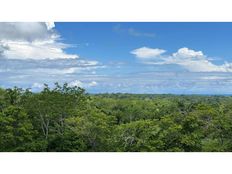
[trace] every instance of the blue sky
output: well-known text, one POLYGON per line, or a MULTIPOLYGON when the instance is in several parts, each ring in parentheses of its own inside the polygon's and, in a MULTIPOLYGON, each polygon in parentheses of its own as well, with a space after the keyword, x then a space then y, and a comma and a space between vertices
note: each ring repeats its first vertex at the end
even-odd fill
POLYGON ((186 94, 232 94, 232 48, 232 23, 161 23, 157 22, 149 23, 122 23, 118 22, 112 23, 98 23, 94 22, 82 23, 77 22, 73 23, 51 23, 36 22, 34 23, 0 23, 0 86, 5 88, 15 86, 26 88, 32 88, 33 91, 40 91, 44 83, 51 85, 57 81, 61 83, 67 82, 71 86, 75 85, 83 87, 90 93, 118 92, 135 93, 163 93, 186 94))

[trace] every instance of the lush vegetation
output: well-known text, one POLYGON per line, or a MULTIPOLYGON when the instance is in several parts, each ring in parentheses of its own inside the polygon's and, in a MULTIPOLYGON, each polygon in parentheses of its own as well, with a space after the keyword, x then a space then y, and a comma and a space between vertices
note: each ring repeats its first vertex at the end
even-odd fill
POLYGON ((50 88, 46 85, 40 93, 33 93, 29 90, 23 90, 19 88, 7 89, 0 89, 0 151, 6 152, 15 151, 44 151, 87 152, 91 151, 96 152, 100 151, 105 152, 125 152, 129 151, 138 152, 179 152, 183 151, 187 152, 210 151, 232 151, 232 97, 228 96, 198 96, 158 95, 104 94, 92 95, 86 94, 84 89, 77 87, 70 87, 66 84, 63 85, 55 84, 55 88, 50 88))

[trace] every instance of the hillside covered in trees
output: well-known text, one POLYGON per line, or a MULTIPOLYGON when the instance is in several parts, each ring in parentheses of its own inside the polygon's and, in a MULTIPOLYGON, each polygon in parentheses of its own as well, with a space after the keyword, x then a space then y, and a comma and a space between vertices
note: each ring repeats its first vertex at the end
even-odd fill
POLYGON ((54 88, 50 88, 46 84, 40 93, 32 93, 29 89, 25 90, 19 88, 5 89, 0 89, 0 151, 5 152, 18 151, 37 152, 35 151, 54 152, 181 152, 232 151, 232 97, 228 96, 167 95, 129 94, 99 94, 91 95, 86 93, 84 89, 77 87, 70 87, 66 84, 61 86, 56 83, 54 88))

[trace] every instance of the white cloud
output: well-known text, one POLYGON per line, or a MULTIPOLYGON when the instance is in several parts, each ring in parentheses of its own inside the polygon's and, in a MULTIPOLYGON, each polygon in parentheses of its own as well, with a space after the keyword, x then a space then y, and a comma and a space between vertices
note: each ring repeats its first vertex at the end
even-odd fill
POLYGON ((76 86, 79 87, 83 87, 87 88, 90 87, 94 87, 98 85, 98 83, 96 81, 86 82, 85 83, 79 80, 75 80, 69 83, 67 84, 72 87, 76 86))
POLYGON ((202 51, 196 51, 189 49, 185 47, 184 48, 180 48, 176 53, 173 53, 173 57, 180 58, 185 58, 183 59, 187 58, 191 59, 192 58, 198 58, 200 59, 205 57, 202 51))
POLYGON ((33 42, 21 41, 6 41, 6 40, 1 42, 5 45, 6 49, 2 52, 2 56, 9 59, 57 59, 69 59, 69 58, 73 59, 78 58, 78 56, 74 54, 68 54, 63 51, 68 45, 52 41, 42 42, 37 41, 33 42))
POLYGON ((55 24, 50 22, 24 22, 8 23, 2 22, 0 25, 0 56, 9 59, 36 59, 34 60, 43 59, 73 59, 78 58, 78 55, 65 53, 65 49, 70 46, 59 41, 60 35, 54 30, 55 24))
POLYGON ((221 76, 203 76, 205 77, 200 77, 200 79, 205 80, 221 80, 232 79, 227 77, 221 76))
POLYGON ((37 78, 41 77, 44 81, 45 80, 45 75, 47 80, 48 79, 55 77, 60 78, 63 76, 68 75, 73 76, 82 74, 92 74, 93 71, 97 71, 99 69, 105 68, 105 66, 96 61, 87 60, 75 59, 58 59, 54 61, 49 59, 43 60, 26 60, 6 59, 0 59, 0 73, 3 73, 6 77, 11 74, 16 74, 18 78, 18 74, 24 75, 28 75, 33 76, 37 78))
POLYGON ((97 86, 98 83, 95 81, 93 81, 88 84, 91 88, 92 87, 97 86))
POLYGON ((166 51, 158 51, 162 49, 157 48, 147 49, 147 47, 143 47, 132 51, 131 53, 136 55, 136 57, 141 59, 142 60, 143 60, 143 63, 148 64, 160 65, 175 64, 180 66, 190 71, 191 72, 232 72, 232 63, 227 62, 221 65, 217 65, 212 62, 211 63, 211 58, 207 56, 201 51, 196 51, 185 47, 180 49, 176 52, 170 55, 160 55, 166 51), (149 59, 149 60, 144 59, 145 58, 155 58, 154 60, 149 59))
POLYGON ((78 80, 75 80, 71 82, 68 84, 70 87, 78 86, 76 87, 83 87, 83 83, 82 82, 78 80))
POLYGON ((145 58, 143 59, 155 58, 166 52, 165 50, 157 48, 142 47, 131 51, 130 53, 135 55, 138 58, 145 58))
POLYGON ((97 61, 92 60, 90 61, 83 60, 79 60, 79 64, 81 64, 83 66, 95 66, 99 64, 99 62, 97 61))
POLYGON ((43 40, 49 40, 55 38, 60 36, 53 30, 52 29, 54 26, 55 25, 51 23, 37 22, 0 22, 0 40, 24 41, 28 41, 43 40))
POLYGON ((55 28, 55 23, 53 22, 45 22, 46 25, 48 30, 52 30, 51 29, 55 28))
POLYGON ((31 87, 34 88, 38 89, 42 89, 44 86, 45 85, 40 83, 34 82, 36 83, 33 83, 31 87))
POLYGON ((169 59, 167 59, 165 63, 168 64, 177 64, 182 66, 190 71, 195 72, 232 72, 232 67, 230 63, 225 63, 221 65, 217 65, 212 63, 206 55, 204 55, 202 51, 197 51, 186 48, 180 48, 177 52, 172 55, 169 59))
POLYGON ((58 69, 56 68, 42 68, 30 69, 23 71, 25 72, 33 74, 35 73, 40 74, 38 73, 45 75, 45 74, 48 75, 59 75, 72 74, 80 71, 82 69, 78 67, 71 67, 69 68, 58 69))

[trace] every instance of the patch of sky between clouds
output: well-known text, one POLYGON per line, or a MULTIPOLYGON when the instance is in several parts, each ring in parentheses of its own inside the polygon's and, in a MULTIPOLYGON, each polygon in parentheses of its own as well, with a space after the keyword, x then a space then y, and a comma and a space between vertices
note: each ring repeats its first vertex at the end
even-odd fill
POLYGON ((125 33, 134 37, 142 37, 153 38, 151 39, 155 38, 156 34, 155 36, 155 33, 142 32, 136 29, 131 27, 127 28, 125 27, 121 24, 118 24, 114 26, 113 29, 116 32, 121 33, 125 33))

